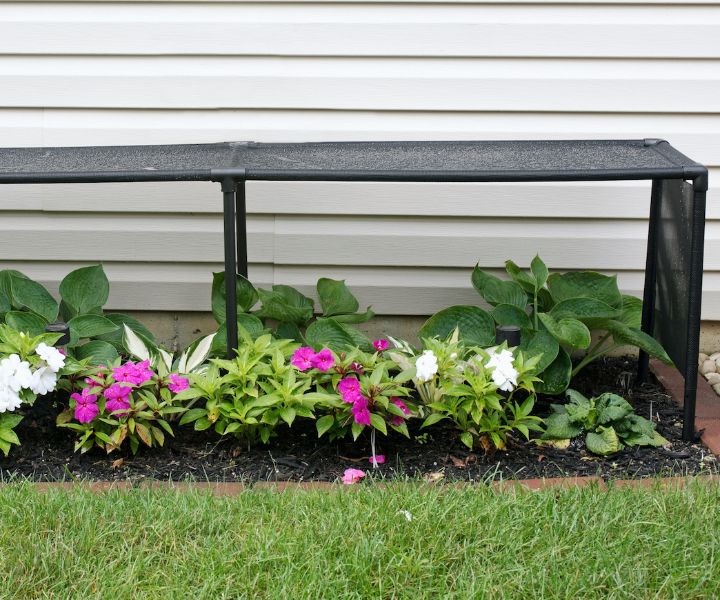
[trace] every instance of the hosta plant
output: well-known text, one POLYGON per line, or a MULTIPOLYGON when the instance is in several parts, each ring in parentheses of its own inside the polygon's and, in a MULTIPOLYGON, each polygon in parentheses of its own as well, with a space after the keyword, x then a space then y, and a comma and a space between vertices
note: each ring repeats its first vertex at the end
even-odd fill
MULTIPOLYGON (((321 312, 317 315, 314 301, 293 287, 286 285, 273 285, 271 290, 257 288, 243 276, 237 274, 236 287, 238 325, 254 338, 270 330, 277 339, 289 339, 312 346, 317 350, 326 347, 339 351, 349 347, 358 346, 370 350, 370 340, 350 325, 366 322, 375 315, 370 307, 364 312, 359 312, 359 302, 347 287, 344 281, 325 278, 319 279, 316 286, 321 312)), ((211 301, 213 315, 220 326, 213 347, 213 353, 225 352, 226 337, 225 286, 224 272, 213 273, 211 301)))
POLYGON ((592 454, 607 455, 620 451, 624 446, 662 446, 670 443, 655 430, 656 424, 634 413, 632 406, 623 398, 615 394, 607 393, 589 399, 574 390, 567 390, 568 404, 552 404, 552 414, 546 418, 546 430, 541 439, 565 442, 580 435, 585 435, 585 445, 592 454))
POLYGON ((333 401, 330 394, 315 390, 311 376, 298 370, 289 360, 298 345, 290 340, 278 340, 266 333, 253 340, 248 333, 241 330, 241 341, 236 358, 230 360, 212 359, 209 367, 203 372, 190 374, 190 388, 180 394, 180 399, 189 403, 187 412, 181 419, 180 424, 193 423, 195 429, 200 431, 212 428, 219 435, 233 435, 251 442, 259 440, 266 444, 281 424, 292 425, 297 418, 314 418, 314 411, 317 405, 333 401))
POLYGON ((162 361, 154 369, 149 360, 121 362, 118 358, 113 365, 93 367, 85 373, 82 382, 71 395, 69 408, 57 416, 57 425, 77 431, 75 450, 84 453, 96 445, 109 453, 119 449, 127 442, 134 455, 142 444, 149 447, 164 445, 165 434, 174 435, 170 423, 186 410, 178 398, 178 394, 189 387, 185 376, 169 371, 162 361))
POLYGON ((460 336, 466 343, 486 346, 492 343, 496 325, 514 325, 521 329, 522 340, 521 348, 527 356, 541 356, 537 367, 542 381, 537 390, 549 394, 560 394, 566 390, 573 376, 589 363, 621 346, 635 346, 653 356, 671 364, 668 354, 656 340, 640 330, 642 303, 638 298, 620 294, 616 277, 588 271, 550 274, 544 262, 537 255, 526 272, 511 261, 505 262, 509 280, 499 279, 476 266, 472 274, 472 284, 491 308, 490 312, 476 306, 453 306, 436 313, 424 325, 420 332, 422 337, 445 336, 457 326, 460 331, 460 336), (578 351, 583 354, 574 368, 571 356, 578 351), (593 345, 591 335, 592 330, 598 331, 598 340, 593 345))
POLYGON ((52 346, 60 336, 56 334, 42 334, 38 336, 30 336, 3 323, 0 327, 0 449, 7 456, 13 444, 18 446, 20 442, 14 429, 21 421, 23 417, 12 413, 24 404, 32 405, 38 397, 55 390, 59 377, 67 372, 65 354, 52 346))
POLYGON ((486 451, 506 448, 509 435, 516 431, 529 440, 530 431, 541 431, 541 419, 531 414, 534 406, 537 365, 541 357, 526 358, 522 351, 508 348, 506 344, 485 349, 477 346, 465 346, 455 330, 448 339, 424 338, 422 353, 415 353, 407 343, 396 341, 397 349, 389 354, 403 369, 414 362, 416 375, 413 380, 427 415, 421 427, 427 427, 444 420, 452 421, 460 433, 460 441, 471 449, 479 445, 486 451))
POLYGON ((119 313, 103 313, 103 307, 109 297, 109 283, 101 264, 75 269, 61 281, 59 289, 60 301, 56 300, 41 284, 14 270, 0 270, 0 319, 14 328, 34 336, 40 335, 48 324, 60 319, 68 324, 70 332, 70 342, 66 347, 69 354, 79 360, 87 359, 94 364, 107 364, 115 360, 124 349, 121 343, 121 326, 128 325, 151 340, 153 335, 140 323, 127 315, 119 313))

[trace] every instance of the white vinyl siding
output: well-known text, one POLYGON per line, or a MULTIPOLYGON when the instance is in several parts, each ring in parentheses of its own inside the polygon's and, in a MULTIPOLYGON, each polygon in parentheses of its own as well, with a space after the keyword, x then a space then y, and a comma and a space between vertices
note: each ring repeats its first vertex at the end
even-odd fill
MULTIPOLYGON (((720 2, 587 2, 299 2, 0 2, 0 147, 210 142, 237 140, 274 141, 436 139, 666 138, 683 153, 710 166, 703 319, 720 320, 720 214, 714 184, 720 165, 720 2)), ((288 283, 309 292, 319 275, 345 279, 361 300, 383 314, 428 314, 448 304, 478 302, 468 277, 474 263, 497 271, 506 257, 526 265, 537 251, 555 269, 589 268, 617 274, 624 291, 639 294, 642 289, 650 182, 510 184, 281 183, 251 182, 247 186, 250 275, 259 284, 288 283)), ((55 288, 62 274, 81 264, 102 261, 110 277, 113 308, 149 310, 208 310, 211 271, 222 269, 221 195, 217 183, 0 186, 0 268, 17 268, 55 288)))

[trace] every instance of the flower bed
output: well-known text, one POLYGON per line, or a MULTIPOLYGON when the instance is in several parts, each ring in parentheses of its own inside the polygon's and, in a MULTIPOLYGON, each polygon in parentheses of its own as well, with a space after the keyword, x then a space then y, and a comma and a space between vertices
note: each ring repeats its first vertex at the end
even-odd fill
POLYGON ((694 472, 708 467, 700 447, 680 443, 675 409, 657 386, 632 386, 633 365, 605 359, 610 350, 629 343, 669 363, 662 346, 639 329, 641 301, 619 293, 615 278, 591 272, 552 274, 537 256, 526 272, 508 260, 506 281, 475 269, 470 280, 491 310, 473 306, 449 307, 432 316, 420 330, 421 347, 394 338, 370 340, 352 326, 373 317, 371 309, 360 312, 358 302, 342 280, 320 279, 317 288, 322 313, 316 315, 313 301, 287 285, 260 290, 238 275, 239 341, 232 358, 225 359, 224 277, 216 273, 210 298, 219 331, 196 341, 176 356, 156 343, 150 331, 128 316, 101 312, 110 288, 101 266, 83 268, 68 275, 60 286, 61 303, 19 272, 0 271, 0 301, 7 309, 0 330, 0 449, 12 455, 1 466, 6 471, 56 479, 64 475, 128 477, 139 467, 139 476, 226 479, 336 479, 355 484, 367 469, 437 478, 460 475, 474 479, 496 474, 526 476, 666 474, 670 471, 694 472), (496 326, 516 327, 522 341, 513 347, 495 340, 496 326), (69 335, 41 332, 59 315, 69 324, 69 335), (66 455, 72 432, 78 458, 66 455), (44 395, 58 387, 51 406, 44 395), (591 330, 598 331, 599 340, 592 344, 591 330))

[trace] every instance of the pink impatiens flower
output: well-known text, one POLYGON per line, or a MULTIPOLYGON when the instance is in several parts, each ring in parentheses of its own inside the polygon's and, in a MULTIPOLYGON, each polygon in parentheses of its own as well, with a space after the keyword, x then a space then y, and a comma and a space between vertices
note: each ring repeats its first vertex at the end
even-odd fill
POLYGON ((130 407, 129 397, 133 388, 116 383, 109 387, 103 392, 103 396, 106 398, 106 402, 105 406, 107 411, 113 413, 117 411, 124 411, 115 416, 122 416, 130 407))
POLYGON ((384 339, 380 339, 373 341, 372 344, 376 351, 380 352, 385 350, 389 347, 389 343, 388 340, 384 339))
POLYGON ((355 422, 361 425, 371 426, 370 414, 368 407, 368 403, 367 399, 360 395, 354 402, 351 412, 352 412, 355 422))
POLYGON ((139 385, 151 379, 155 374, 149 367, 149 360, 145 360, 136 364, 130 360, 118 367, 112 369, 114 379, 118 382, 126 382, 135 385, 139 385))
POLYGON ((349 365, 348 369, 358 374, 362 374, 364 373, 364 369, 362 365, 358 362, 354 362, 349 365))
POLYGON ((353 403, 361 396, 360 389, 360 382, 354 377, 346 377, 338 383, 337 388, 345 402, 349 403, 353 403))
POLYGON ((313 356, 310 360, 313 367, 323 372, 328 371, 334 364, 334 359, 332 353, 329 349, 325 348, 318 353, 313 356))
POLYGON ((370 464, 384 464, 385 462, 385 456, 383 455, 376 455, 369 457, 369 460, 370 464))
POLYGON ((170 391, 174 393, 178 393, 188 388, 189 387, 189 383, 188 379, 174 373, 169 375, 170 382, 166 385, 170 391))
POLYGON ((366 475, 364 471, 358 469, 350 468, 345 470, 344 474, 341 480, 343 484, 348 485, 354 484, 360 481, 366 475))
POLYGON ((75 393, 71 394, 71 399, 75 400, 76 404, 74 412, 74 418, 81 423, 89 423, 98 415, 99 409, 97 405, 97 395, 89 393, 89 388, 83 389, 81 394, 75 393))
MULTIPOLYGON (((403 401, 396 397, 391 399, 391 403, 397 406, 406 416, 410 416, 411 412, 408 408, 403 401)), ((394 415, 390 421, 390 425, 399 426, 404 422, 404 418, 398 415, 394 415)))
POLYGON ((315 355, 314 350, 309 347, 299 347, 293 354, 291 361, 292 364, 301 371, 305 371, 313 367, 313 363, 312 360, 315 355))

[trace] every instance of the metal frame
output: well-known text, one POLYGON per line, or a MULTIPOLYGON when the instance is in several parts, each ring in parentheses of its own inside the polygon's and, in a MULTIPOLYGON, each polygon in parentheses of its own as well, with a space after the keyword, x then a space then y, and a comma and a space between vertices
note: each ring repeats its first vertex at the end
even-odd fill
MULTIPOLYGON (((236 291, 236 273, 247 278, 248 272, 245 185, 247 180, 322 181, 494 182, 651 180, 652 184, 642 321, 642 330, 652 336, 655 325, 655 312, 658 236, 661 182, 668 179, 693 181, 693 199, 692 230, 688 300, 686 360, 684 365, 678 365, 685 378, 683 439, 687 441, 694 439, 695 403, 697 380, 696 357, 699 351, 700 313, 702 287, 706 192, 708 188, 708 171, 694 162, 695 166, 677 166, 666 168, 575 170, 479 170, 475 171, 359 170, 288 169, 284 170, 235 168, 171 170, 57 172, 0 172, 0 184, 100 183, 121 182, 211 181, 220 183, 223 197, 224 248, 226 299, 227 348, 230 358, 234 353, 238 341, 236 291)), ((648 139, 643 142, 676 166, 679 153, 663 140, 648 139)), ((638 368, 638 378, 641 382, 647 377, 649 357, 641 351, 638 368)))

